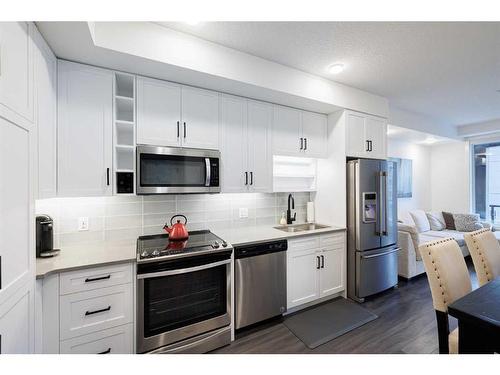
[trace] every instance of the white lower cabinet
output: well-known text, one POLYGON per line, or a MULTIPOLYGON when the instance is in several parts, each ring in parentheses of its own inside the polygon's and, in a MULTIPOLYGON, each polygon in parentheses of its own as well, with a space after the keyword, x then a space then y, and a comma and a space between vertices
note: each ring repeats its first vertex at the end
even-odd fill
POLYGON ((128 354, 133 353, 133 324, 127 324, 121 326, 108 329, 86 335, 63 341, 60 344, 60 354, 128 354))
POLYGON ((0 305, 0 354, 27 354, 31 353, 30 335, 31 307, 32 301, 30 297, 31 290, 23 286, 19 293, 15 294, 4 303, 0 305))
POLYGON ((328 234, 303 237, 288 240, 287 263, 287 309, 291 309, 340 292, 344 290, 345 286, 345 238, 344 233, 328 234))

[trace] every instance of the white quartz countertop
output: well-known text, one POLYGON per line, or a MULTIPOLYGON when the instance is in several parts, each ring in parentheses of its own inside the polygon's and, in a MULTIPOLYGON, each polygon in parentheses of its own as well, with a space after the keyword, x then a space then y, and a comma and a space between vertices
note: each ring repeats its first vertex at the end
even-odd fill
POLYGON ((212 231, 218 236, 235 246, 274 240, 282 239, 326 233, 341 231, 345 231, 345 228, 334 226, 329 226, 326 228, 304 231, 294 232, 287 232, 279 230, 271 226, 267 225, 268 226, 257 226, 245 227, 234 229, 219 229, 212 231))
MULTIPOLYGON (((133 240, 111 241, 106 241, 61 248, 61 252, 57 256, 49 258, 36 258, 36 278, 40 279, 52 273, 67 271, 81 268, 111 264, 136 260, 136 246, 137 242, 134 238, 133 240)), ((333 226, 325 228, 308 231, 296 232, 286 232, 276 229, 268 225, 266 226, 252 226, 233 229, 221 229, 213 230, 214 233, 234 246, 288 238, 334 232, 339 231, 344 231, 345 228, 333 226)))
POLYGON ((136 257, 136 244, 137 240, 110 241, 106 241, 62 248, 60 253, 56 256, 48 258, 36 258, 36 279, 42 278, 52 273, 66 271, 88 267, 131 261, 135 261, 136 257))

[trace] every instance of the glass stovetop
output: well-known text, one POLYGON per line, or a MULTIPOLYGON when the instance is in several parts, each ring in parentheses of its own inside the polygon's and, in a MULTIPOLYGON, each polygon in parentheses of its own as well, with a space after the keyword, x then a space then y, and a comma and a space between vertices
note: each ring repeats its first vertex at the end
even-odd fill
POLYGON ((199 252, 209 252, 227 248, 227 244, 225 241, 208 230, 194 231, 189 232, 189 239, 182 241, 169 241, 168 234, 151 235, 138 237, 137 248, 138 260, 150 260, 159 258, 184 256, 199 252))

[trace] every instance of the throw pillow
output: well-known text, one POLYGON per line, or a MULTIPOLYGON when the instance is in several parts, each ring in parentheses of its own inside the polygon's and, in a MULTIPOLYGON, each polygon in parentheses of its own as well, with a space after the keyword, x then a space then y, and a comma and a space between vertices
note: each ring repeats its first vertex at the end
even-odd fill
POLYGON ((441 231, 445 229, 446 225, 443 216, 441 212, 427 212, 426 215, 428 219, 430 226, 431 230, 437 231, 441 231))
POLYGON ((445 229, 452 230, 456 230, 454 221, 453 214, 448 212, 442 212, 446 227, 445 229))
POLYGON ((419 233, 425 232, 431 230, 430 225, 426 215, 424 211, 422 210, 417 210, 409 212, 409 213, 415 223, 415 227, 416 226, 419 233))
POLYGON ((457 231, 466 232, 470 232, 484 228, 480 222, 480 218, 479 214, 454 214, 453 217, 455 225, 457 231))

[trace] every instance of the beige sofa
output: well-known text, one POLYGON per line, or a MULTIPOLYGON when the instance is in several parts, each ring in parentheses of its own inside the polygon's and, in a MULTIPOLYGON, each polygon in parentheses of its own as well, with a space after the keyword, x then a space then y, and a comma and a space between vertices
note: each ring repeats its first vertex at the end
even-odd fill
MULTIPOLYGON (((464 233, 456 230, 450 230, 446 229, 440 230, 421 230, 427 228, 414 221, 411 217, 403 223, 398 223, 398 243, 400 250, 398 256, 398 272, 400 276, 409 279, 420 274, 425 273, 423 262, 418 250, 418 246, 431 241, 441 238, 452 238, 456 240, 464 256, 470 255, 464 239, 464 233)), ((496 237, 500 240, 500 232, 495 232, 496 237)), ((489 227, 489 223, 480 223, 484 227, 489 227)), ((417 211, 421 214, 423 211, 417 210, 417 211)))

